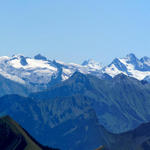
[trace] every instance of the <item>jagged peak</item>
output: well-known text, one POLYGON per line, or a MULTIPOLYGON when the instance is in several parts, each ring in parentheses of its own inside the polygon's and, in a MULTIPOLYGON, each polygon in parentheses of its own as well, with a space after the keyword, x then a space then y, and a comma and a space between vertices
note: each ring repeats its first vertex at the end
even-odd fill
POLYGON ((120 82, 121 80, 121 82, 124 81, 124 83, 130 83, 132 80, 132 82, 136 82, 137 84, 137 80, 139 83, 140 81, 133 77, 127 75, 123 73, 121 73, 117 75, 113 78, 115 82, 116 81, 120 82))
POLYGON ((75 71, 77 72, 74 72, 72 76, 67 80, 69 80, 82 81, 82 82, 87 81, 87 76, 79 71, 75 71))
POLYGON ((75 71, 71 77, 73 78, 77 76, 84 76, 85 78, 85 74, 84 74, 77 70, 78 71, 75 71))
POLYGON ((126 57, 129 61, 137 61, 138 59, 135 54, 131 53, 129 54, 127 54, 126 57))
POLYGON ((92 59, 88 59, 88 60, 83 61, 82 65, 95 64, 101 64, 92 59))
POLYGON ((114 63, 120 63, 120 59, 119 58, 115 58, 115 60, 114 58, 111 64, 114 63))
POLYGON ((123 73, 121 73, 117 75, 112 79, 127 79, 129 77, 123 73))
POLYGON ((48 59, 46 57, 40 54, 38 54, 34 56, 34 59, 41 60, 47 61, 46 60, 48 59))
POLYGON ((19 54, 15 54, 14 56, 13 54, 11 60, 17 59, 20 60, 20 64, 24 66, 29 64, 27 63, 26 58, 28 57, 23 56, 25 55, 19 54))
POLYGON ((148 59, 149 61, 150 58, 147 56, 145 56, 140 59, 144 59, 147 60, 148 59))
POLYGON ((134 53, 130 53, 125 56, 131 58, 136 58, 135 54, 134 53))
POLYGON ((85 60, 82 64, 82 66, 86 66, 94 69, 101 69, 102 68, 102 64, 96 62, 92 59, 87 59, 89 60, 85 60))
POLYGON ((20 54, 15 54, 11 56, 13 57, 11 58, 17 58, 26 57, 24 55, 20 54))
POLYGON ((150 62, 150 58, 146 56, 143 57, 139 60, 144 63, 145 62, 150 62))
POLYGON ((96 63, 93 59, 90 59, 83 61, 82 65, 84 66, 90 64, 95 64, 96 63))

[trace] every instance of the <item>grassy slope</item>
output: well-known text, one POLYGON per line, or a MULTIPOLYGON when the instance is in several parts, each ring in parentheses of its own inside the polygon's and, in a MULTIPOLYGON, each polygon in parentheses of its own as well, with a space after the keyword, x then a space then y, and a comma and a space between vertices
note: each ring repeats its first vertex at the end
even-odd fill
POLYGON ((14 121, 8 116, 4 117, 2 119, 3 123, 4 122, 9 126, 12 131, 18 135, 20 134, 24 136, 22 137, 24 137, 27 144, 27 147, 26 145, 25 150, 42 150, 37 144, 32 141, 32 140, 27 134, 19 125, 20 124, 18 124, 14 121))

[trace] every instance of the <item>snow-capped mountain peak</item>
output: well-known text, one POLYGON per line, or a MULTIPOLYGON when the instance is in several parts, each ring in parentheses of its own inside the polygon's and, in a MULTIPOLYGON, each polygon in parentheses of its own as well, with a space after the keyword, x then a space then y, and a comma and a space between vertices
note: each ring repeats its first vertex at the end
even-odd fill
POLYGON ((46 57, 40 54, 38 54, 34 56, 34 59, 46 61, 48 60, 46 57))
POLYGON ((127 57, 125 58, 129 59, 125 62, 131 64, 136 68, 134 69, 139 70, 143 68, 143 64, 135 55, 131 53, 132 54, 127 55, 127 57))
POLYGON ((2 62, 7 60, 10 59, 8 56, 1 56, 0 59, 0 63, 2 63, 2 62))
POLYGON ((146 65, 150 66, 150 58, 146 56, 143 57, 139 60, 146 65))
POLYGON ((26 57, 24 55, 20 54, 14 54, 14 56, 13 54, 11 58, 14 59, 20 59, 22 57, 26 57))
POLYGON ((84 66, 92 68, 99 70, 102 69, 102 65, 101 64, 96 62, 92 59, 87 59, 89 60, 85 60, 82 64, 82 66, 84 66))
POLYGON ((143 80, 145 77, 150 75, 150 59, 148 57, 144 57, 140 59, 138 59, 135 55, 131 53, 132 54, 128 54, 126 57, 122 58, 117 58, 113 60, 111 64, 106 67, 103 71, 104 72, 108 74, 113 77, 121 73, 122 73, 129 76, 133 77, 139 80, 143 80), (148 65, 149 63, 149 67, 148 65))
POLYGON ((85 60, 82 64, 84 66, 90 64, 94 64, 96 62, 92 59, 87 59, 89 60, 85 60))
POLYGON ((69 78, 74 72, 79 71, 85 74, 94 73, 98 75, 101 68, 100 64, 96 63, 95 62, 90 60, 86 65, 81 65, 73 63, 65 63, 55 60, 57 61, 52 61, 47 59, 46 57, 41 55, 41 53, 33 57, 35 58, 27 57, 26 57, 20 54, 16 55, 11 56, 13 57, 0 57, 0 75, 2 75, 5 77, 13 80, 20 83, 23 83, 30 87, 34 86, 34 88, 37 87, 41 87, 41 86, 46 88, 48 84, 49 83, 53 80, 54 83, 54 80, 65 80, 69 78))
POLYGON ((137 60, 137 56, 136 58, 135 54, 131 53, 129 54, 127 54, 126 57, 129 61, 136 60, 137 60))
POLYGON ((14 55, 11 57, 4 56, 0 57, 0 75, 1 75, 12 80, 23 84, 30 87, 34 87, 36 89, 34 90, 45 88, 50 84, 48 83, 56 83, 56 82, 65 80, 72 76, 74 72, 78 71, 84 74, 91 74, 96 76, 100 78, 105 78, 105 76, 114 77, 117 75, 122 73, 122 74, 130 76, 135 78, 139 80, 146 80, 150 81, 150 58, 148 57, 144 57, 140 59, 137 58, 134 54, 130 54, 123 58, 115 58, 108 66, 104 67, 99 63, 95 62, 95 61, 90 59, 83 62, 82 65, 73 63, 66 63, 56 60, 52 61, 45 57, 40 54, 36 55, 34 58, 26 57, 22 55, 18 54, 20 55, 14 55))
POLYGON ((16 54, 18 55, 13 55, 11 59, 9 60, 11 61, 15 61, 13 62, 17 64, 15 65, 19 64, 23 66, 29 65, 28 64, 26 60, 28 58, 20 54, 16 54))

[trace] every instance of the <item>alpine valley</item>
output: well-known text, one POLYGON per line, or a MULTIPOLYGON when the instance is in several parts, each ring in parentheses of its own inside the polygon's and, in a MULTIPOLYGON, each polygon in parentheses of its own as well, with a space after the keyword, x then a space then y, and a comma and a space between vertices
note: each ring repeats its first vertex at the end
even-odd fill
MULTIPOLYGON (((0 128, 0 139, 4 126, 8 126, 6 132, 14 133, 18 133, 23 134, 22 139, 28 139, 24 137, 24 133, 29 133, 33 137, 32 139, 28 137, 30 141, 34 138, 33 142, 35 146, 43 148, 42 144, 49 147, 58 148, 62 150, 96 150, 97 148, 107 150, 150 150, 150 77, 150 58, 146 57, 139 59, 133 54, 130 54, 123 58, 115 58, 108 66, 104 66, 91 60, 84 61, 81 65, 73 63, 65 63, 55 60, 50 60, 44 56, 37 54, 34 58, 26 57, 22 55, 14 55, 11 57, 4 56, 0 57, 0 116, 7 116, 0 119, 5 125, 0 124, 3 128, 0 128), (12 130, 12 125, 15 132, 9 131, 10 126, 12 130), (36 139, 40 144, 34 142, 36 139), (5 121, 8 120, 6 125, 5 121), (11 118, 15 120, 14 122, 11 118)), ((2 144, 0 141, 0 146, 10 140, 7 136, 2 144)))

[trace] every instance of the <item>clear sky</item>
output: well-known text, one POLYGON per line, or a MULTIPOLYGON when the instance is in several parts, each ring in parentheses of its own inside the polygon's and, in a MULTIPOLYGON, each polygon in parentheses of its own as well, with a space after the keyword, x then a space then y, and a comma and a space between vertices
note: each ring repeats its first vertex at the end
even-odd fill
POLYGON ((135 53, 139 58, 145 55, 150 56, 150 0, 0 0, 0 55, 6 55, 10 56, 18 53, 27 56, 33 56, 38 53, 48 56, 51 59, 58 59, 67 62, 72 62, 81 63, 83 60, 91 58, 99 62, 106 64, 110 63, 114 57, 122 57, 129 53, 135 53))

